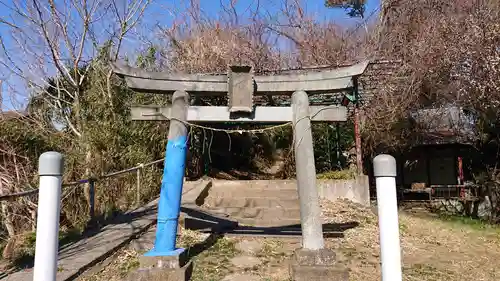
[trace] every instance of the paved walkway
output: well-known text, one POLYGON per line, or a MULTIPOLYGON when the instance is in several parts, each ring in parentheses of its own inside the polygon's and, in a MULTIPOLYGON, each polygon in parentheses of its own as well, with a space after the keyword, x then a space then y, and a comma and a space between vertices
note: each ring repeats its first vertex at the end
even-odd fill
MULTIPOLYGON (((72 280, 86 270, 105 259, 121 247, 128 243, 138 235, 145 231, 156 222, 158 198, 145 206, 129 212, 125 214, 101 229, 94 235, 89 235, 78 241, 68 245, 63 246, 59 251, 57 281, 61 281, 72 280)), ((205 188, 207 182, 201 181, 190 183, 185 183, 183 195, 183 204, 189 204, 196 200, 199 195, 205 188)), ((29 268, 14 273, 0 279, 7 281, 33 281, 33 268, 29 268)))

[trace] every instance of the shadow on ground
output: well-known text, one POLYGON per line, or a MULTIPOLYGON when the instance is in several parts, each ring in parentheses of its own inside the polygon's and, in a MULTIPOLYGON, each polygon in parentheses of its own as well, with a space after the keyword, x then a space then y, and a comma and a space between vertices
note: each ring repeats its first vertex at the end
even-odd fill
MULTIPOLYGON (((270 227, 252 226, 241 226, 235 221, 231 220, 226 217, 219 216, 206 212, 195 207, 182 207, 181 211, 186 214, 184 221, 184 225, 186 229, 196 230, 216 234, 244 235, 249 236, 272 236, 276 237, 297 236, 301 236, 302 234, 300 224, 292 225, 286 225, 270 227)), ((359 223, 354 221, 345 223, 337 224, 328 223, 323 225, 323 233, 325 238, 341 238, 344 236, 343 231, 359 226, 359 223)))
POLYGON ((216 244, 220 239, 224 237, 224 234, 212 233, 204 240, 192 246, 191 246, 184 251, 181 257, 181 264, 185 264, 192 259, 210 248, 216 244))
MULTIPOLYGON (((189 260, 215 245, 219 239, 226 235, 262 236, 285 237, 299 237, 302 235, 300 224, 294 225, 285 225, 272 227, 250 226, 240 226, 237 222, 222 216, 212 214, 194 206, 182 206, 181 211, 185 214, 184 225, 186 229, 196 230, 210 234, 204 241, 192 246, 185 251, 185 259, 189 260)), ((136 232, 135 236, 125 241, 116 247, 120 247, 137 237, 147 230, 143 225, 139 226, 134 222, 149 216, 156 216, 157 210, 157 204, 153 203, 145 207, 125 213, 118 213, 111 218, 104 219, 103 217, 96 218, 88 228, 80 234, 76 233, 62 237, 60 241, 59 258, 75 257, 81 254, 84 249, 102 247, 104 244, 109 243, 110 236, 104 231, 111 227, 113 232, 130 231, 134 231, 141 227, 144 230, 136 232)), ((323 229, 324 237, 330 237, 339 238, 344 236, 343 231, 356 227, 360 224, 356 222, 349 222, 340 224, 324 224, 323 229)), ((25 255, 16 260, 14 264, 14 268, 7 273, 0 273, 0 279, 6 277, 6 274, 11 274, 17 271, 25 270, 33 268, 34 264, 34 259, 32 255, 25 255)), ((87 269, 107 258, 109 254, 93 262, 74 275, 76 276, 87 269)))

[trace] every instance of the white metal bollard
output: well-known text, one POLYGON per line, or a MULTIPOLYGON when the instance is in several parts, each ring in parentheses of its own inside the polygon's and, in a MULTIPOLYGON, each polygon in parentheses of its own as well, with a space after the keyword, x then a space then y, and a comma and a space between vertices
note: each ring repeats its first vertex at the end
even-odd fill
POLYGON ((374 175, 376 179, 376 186, 377 200, 380 235, 380 242, 382 265, 382 281, 402 281, 401 259, 397 202, 396 183, 396 179, 397 171, 395 158, 389 155, 382 154, 375 157, 373 161, 374 171, 374 175))
POLYGON ((60 203, 63 167, 63 155, 57 152, 44 152, 39 159, 39 175, 40 179, 39 186, 39 193, 38 208, 36 230, 36 242, 34 268, 33 281, 55 281, 57 271, 59 222, 60 212, 60 203))

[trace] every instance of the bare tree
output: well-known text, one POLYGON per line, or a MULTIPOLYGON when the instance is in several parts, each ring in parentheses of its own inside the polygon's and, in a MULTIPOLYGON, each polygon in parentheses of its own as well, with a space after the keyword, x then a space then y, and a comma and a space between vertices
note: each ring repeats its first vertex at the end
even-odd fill
MULTIPOLYGON (((92 62, 104 50, 108 50, 105 55, 114 59, 118 58, 125 38, 140 21, 151 0, 68 0, 64 1, 44 0, 34 0, 26 1, 14 0, 12 1, 0 1, 0 7, 10 15, 0 19, 0 23, 7 32, 1 33, 2 50, 0 61, 2 72, 15 77, 26 85, 31 101, 37 100, 44 105, 41 114, 66 129, 79 141, 85 155, 86 175, 90 175, 90 163, 92 159, 92 153, 86 130, 88 117, 82 110, 82 101, 85 97, 83 91, 90 70, 94 66, 92 62)), ((103 96, 103 101, 112 105, 111 91, 103 96)), ((88 200, 88 189, 86 195, 88 200)))
POLYGON ((383 2, 383 13, 378 30, 377 43, 374 47, 379 57, 401 62, 397 69, 392 69, 379 86, 379 90, 373 101, 366 108, 368 113, 366 132, 372 143, 383 142, 388 145, 403 143, 393 139, 410 140, 415 138, 408 136, 416 129, 407 123, 410 113, 426 108, 447 108, 452 106, 462 108, 481 118, 498 110, 499 89, 498 72, 500 29, 493 23, 500 12, 498 1, 473 1, 463 0, 450 2, 435 0, 404 1, 388 0, 383 2))

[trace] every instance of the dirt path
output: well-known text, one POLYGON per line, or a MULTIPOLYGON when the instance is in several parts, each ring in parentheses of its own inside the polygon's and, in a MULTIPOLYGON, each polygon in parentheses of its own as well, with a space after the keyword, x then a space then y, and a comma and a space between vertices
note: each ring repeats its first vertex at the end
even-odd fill
MULTIPOLYGON (((500 267, 497 262, 500 258, 500 228, 486 227, 482 225, 453 221, 446 221, 428 216, 423 217, 406 214, 400 214, 401 243, 403 248, 404 280, 410 281, 417 280, 426 281, 437 280, 497 280, 500 275, 500 267)), ((300 239, 252 238, 230 238, 224 237, 215 241, 211 247, 193 258, 195 266, 192 281, 242 280, 281 281, 289 280, 288 271, 288 261, 294 250, 300 246, 300 239)), ((345 202, 327 203, 323 203, 324 218, 326 222, 344 223, 356 221, 361 224, 357 227, 346 231, 344 238, 332 238, 326 240, 327 246, 337 250, 339 262, 349 267, 351 280, 375 281, 380 279, 379 252, 377 218, 370 210, 345 202)), ((105 281, 122 280, 127 272, 137 267, 137 257, 140 253, 130 249, 122 251, 115 256, 111 265, 104 270, 79 280, 105 281)), ((207 239, 205 235, 193 231, 183 230, 180 235, 181 245, 186 246, 193 245, 207 239)))

